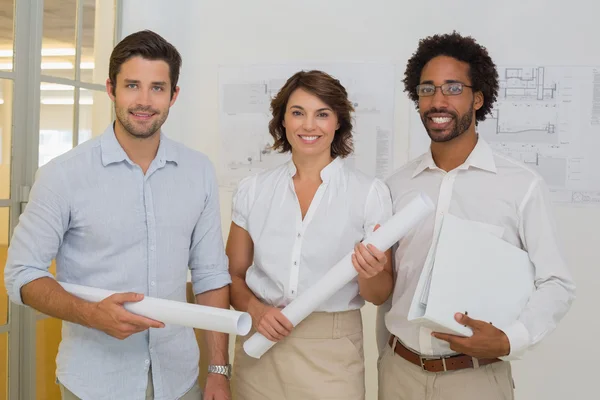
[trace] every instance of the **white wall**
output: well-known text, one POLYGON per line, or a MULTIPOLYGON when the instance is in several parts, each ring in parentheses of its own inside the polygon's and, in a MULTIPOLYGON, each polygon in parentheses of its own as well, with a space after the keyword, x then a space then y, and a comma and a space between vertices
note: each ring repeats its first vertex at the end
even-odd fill
MULTIPOLYGON (((497 64, 600 65, 600 46, 597 42, 596 20, 600 7, 596 0, 509 0, 494 2, 472 0, 405 2, 394 0, 387 1, 313 0, 296 1, 268 0, 237 1, 215 0, 170 2, 158 0, 124 0, 123 34, 146 28, 155 30, 177 46, 183 55, 181 94, 165 128, 170 136, 206 153, 219 166, 220 140, 218 130, 218 65, 223 64, 238 64, 303 61, 341 62, 345 61, 393 62, 398 66, 396 105, 396 168, 405 163, 408 153, 408 103, 400 83, 406 62, 422 37, 455 29, 464 34, 470 34, 487 47, 497 64)), ((595 287, 600 278, 595 249, 599 244, 600 208, 580 208, 558 207, 556 214, 567 257, 578 287, 578 297, 572 309, 557 330, 523 360, 513 364, 518 400, 548 399, 553 400, 594 398, 596 362, 600 355, 596 340, 600 333, 600 325, 595 318, 600 300, 600 293, 595 287)), ((376 350, 374 342, 374 308, 365 308, 368 399, 376 399, 376 350)), ((222 193, 223 225, 226 231, 230 221, 230 194, 222 193)))

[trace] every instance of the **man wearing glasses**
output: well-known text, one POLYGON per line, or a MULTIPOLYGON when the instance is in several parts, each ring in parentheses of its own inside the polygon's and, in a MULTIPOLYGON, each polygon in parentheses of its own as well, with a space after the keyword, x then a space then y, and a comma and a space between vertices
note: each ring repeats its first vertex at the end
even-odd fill
POLYGON ((402 399, 454 400, 485 399, 513 399, 513 381, 509 361, 520 357, 553 330, 568 310, 574 297, 575 287, 561 254, 546 186, 539 175, 522 164, 495 152, 476 132, 477 121, 483 121, 490 112, 498 92, 498 73, 486 50, 471 38, 452 33, 424 38, 408 62, 404 80, 405 90, 415 103, 431 142, 429 151, 397 171, 388 181, 395 211, 403 208, 417 192, 426 192, 437 205, 435 214, 403 238, 396 247, 394 256, 396 281, 390 310, 385 316, 385 326, 391 334, 379 361, 379 400, 402 399), (496 233, 504 240, 527 251, 535 267, 535 290, 518 320, 503 330, 459 313, 455 315, 457 321, 472 328, 474 336, 467 338, 438 333, 407 321, 408 311, 422 270, 432 246, 432 238, 439 233, 442 217, 447 213, 475 222, 496 233))

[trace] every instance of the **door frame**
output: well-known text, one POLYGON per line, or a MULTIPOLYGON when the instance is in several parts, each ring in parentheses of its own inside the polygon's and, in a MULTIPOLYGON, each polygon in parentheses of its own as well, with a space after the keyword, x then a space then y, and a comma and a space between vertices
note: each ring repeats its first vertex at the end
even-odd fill
MULTIPOLYGON (((14 0, 13 33, 13 71, 0 72, 0 78, 13 79, 12 125, 11 134, 11 192, 9 200, 0 200, 0 206, 10 206, 9 227, 9 239, 29 198, 29 192, 33 184, 38 167, 40 120, 40 85, 42 81, 70 85, 75 87, 74 99, 73 146, 78 143, 79 115, 79 88, 97 90, 102 89, 104 85, 81 82, 77 75, 74 81, 42 75, 41 71, 44 10, 44 0, 14 0)), ((30 400, 36 398, 36 321, 47 317, 28 307, 17 305, 9 301, 8 324, 0 327, 0 333, 8 332, 8 400, 30 400)), ((112 0, 114 8, 114 40, 118 40, 121 30, 122 0, 112 0)), ((77 13, 75 46, 79 51, 81 47, 83 0, 77 0, 77 13)), ((76 71, 78 71, 80 52, 76 51, 76 71)))

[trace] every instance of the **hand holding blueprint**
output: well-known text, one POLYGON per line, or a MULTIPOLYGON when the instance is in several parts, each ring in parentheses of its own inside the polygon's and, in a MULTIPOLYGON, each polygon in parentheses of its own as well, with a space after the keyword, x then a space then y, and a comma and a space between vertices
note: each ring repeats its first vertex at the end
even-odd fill
MULTIPOLYGON (((246 335, 250 330, 252 322, 249 314, 227 309, 217 308, 146 296, 143 300, 133 303, 125 303, 124 307, 130 312, 168 324, 174 324, 201 329, 239 335, 246 335)), ((87 301, 98 302, 117 292, 67 283, 59 282, 66 291, 87 301)))
MULTIPOLYGON (((327 272, 317 283, 301 294, 281 311, 295 327, 309 315, 321 304, 358 275, 352 264, 351 257, 354 251, 352 249, 347 255, 327 272)), ((371 234, 362 242, 366 245, 370 243, 383 252, 388 249, 434 210, 433 202, 425 195, 420 194, 379 228, 371 234)), ((244 343, 244 351, 252 357, 259 358, 275 344, 257 332, 244 343)))

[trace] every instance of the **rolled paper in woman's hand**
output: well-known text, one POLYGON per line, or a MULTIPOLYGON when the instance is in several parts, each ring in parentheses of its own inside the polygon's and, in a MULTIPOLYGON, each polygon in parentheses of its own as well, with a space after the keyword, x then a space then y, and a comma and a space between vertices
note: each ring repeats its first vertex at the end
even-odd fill
MULTIPOLYGON (((205 306, 177 301, 145 296, 141 301, 125 303, 124 308, 135 314, 168 324, 175 324, 200 329, 245 336, 250 331, 252 323, 249 313, 214 307, 205 306)), ((98 302, 118 292, 68 283, 59 282, 64 289, 75 296, 88 301, 98 302)))
MULTIPOLYGON (((352 256, 354 248, 347 255, 327 272, 318 282, 302 293, 281 311, 295 327, 298 324, 314 311, 324 302, 358 275, 352 263, 352 256)), ((427 195, 420 193, 401 210, 395 214, 377 230, 373 232, 362 242, 366 245, 371 244, 381 251, 385 251, 405 235, 429 214, 434 211, 434 205, 427 195)), ((250 357, 259 358, 275 344, 259 333, 257 332, 244 343, 244 350, 250 357)))

